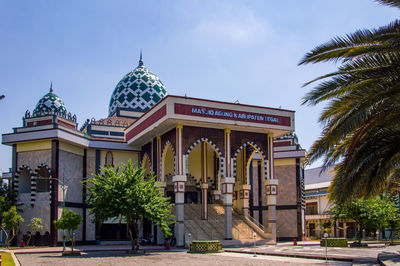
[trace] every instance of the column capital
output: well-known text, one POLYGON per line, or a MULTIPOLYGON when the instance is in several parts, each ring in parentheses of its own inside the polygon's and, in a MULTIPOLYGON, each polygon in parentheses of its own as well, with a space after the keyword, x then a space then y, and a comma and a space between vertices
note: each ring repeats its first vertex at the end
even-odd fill
POLYGON ((231 129, 230 128, 226 128, 225 127, 224 132, 230 134, 231 133, 231 129))
POLYGON ((265 181, 267 185, 278 185, 279 183, 278 179, 266 179, 265 181))
POLYGON ((201 189, 208 189, 208 183, 201 183, 201 189))
POLYGON ((178 129, 182 129, 183 127, 183 125, 179 123, 177 124, 176 125, 177 130, 178 129))
POLYGON ((221 179, 221 183, 226 184, 224 183, 229 184, 234 184, 235 182, 235 178, 233 177, 226 177, 221 179))
POLYGON ((158 139, 156 140, 161 140, 161 136, 159 135, 158 134, 156 138, 158 139))
POLYGON ((174 176, 173 176, 172 180, 174 183, 177 182, 186 182, 187 180, 187 179, 186 175, 176 175, 174 176))

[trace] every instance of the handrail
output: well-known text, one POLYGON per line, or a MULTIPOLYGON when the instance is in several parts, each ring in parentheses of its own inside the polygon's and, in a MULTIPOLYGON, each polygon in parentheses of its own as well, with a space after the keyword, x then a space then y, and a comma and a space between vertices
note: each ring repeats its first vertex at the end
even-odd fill
POLYGON ((249 215, 244 217, 247 218, 258 227, 264 232, 267 233, 267 231, 265 227, 252 217, 252 216, 249 215))

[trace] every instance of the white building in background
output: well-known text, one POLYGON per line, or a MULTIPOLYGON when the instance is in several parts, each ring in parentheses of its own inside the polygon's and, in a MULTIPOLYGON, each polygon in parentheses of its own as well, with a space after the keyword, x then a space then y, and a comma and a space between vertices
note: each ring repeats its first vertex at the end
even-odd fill
POLYGON ((322 167, 314 168, 305 170, 305 194, 306 208, 305 225, 306 229, 305 234, 307 238, 321 238, 324 232, 324 228, 328 227, 329 223, 333 226, 328 231, 330 237, 345 237, 350 238, 354 237, 355 231, 355 223, 352 221, 337 221, 335 224, 333 218, 330 212, 330 208, 334 205, 329 200, 329 194, 328 189, 334 176, 334 172, 333 167, 329 168, 328 170, 321 173, 322 167))

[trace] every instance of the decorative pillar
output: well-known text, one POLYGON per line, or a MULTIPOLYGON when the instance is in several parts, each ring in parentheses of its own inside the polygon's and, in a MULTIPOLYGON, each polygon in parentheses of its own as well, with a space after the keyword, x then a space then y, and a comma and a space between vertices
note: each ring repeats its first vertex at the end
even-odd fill
POLYGON ((267 146, 268 152, 267 156, 268 162, 268 175, 269 173, 268 179, 274 179, 274 160, 273 139, 273 134, 271 133, 270 132, 267 136, 267 146))
POLYGON ((225 177, 222 181, 222 191, 224 202, 224 213, 225 211, 224 220, 224 227, 225 239, 227 240, 231 240, 232 238, 232 212, 233 196, 235 179, 232 177, 225 177))
POLYGON ((176 165, 175 170, 175 174, 176 174, 173 178, 175 198, 176 214, 175 234, 176 240, 176 246, 185 246, 184 239, 184 213, 185 191, 185 184, 188 178, 184 175, 183 170, 182 137, 183 126, 181 124, 177 124, 176 129, 176 158, 175 163, 176 165))
POLYGON ((156 159, 157 167, 156 166, 157 173, 157 181, 161 181, 161 137, 159 136, 158 135, 156 139, 157 145, 157 161, 156 159))
POLYGON ((267 198, 268 212, 268 231, 269 233, 270 231, 272 240, 276 241, 276 236, 277 236, 276 232, 277 228, 276 223, 276 214, 277 196, 277 192, 278 180, 276 179, 269 179, 265 181, 267 182, 266 189, 267 198))
POLYGON ((225 176, 227 177, 231 177, 232 175, 231 170, 231 130, 230 128, 226 128, 224 131, 225 145, 225 176))
POLYGON ((201 181, 202 201, 202 206, 201 219, 203 220, 207 220, 208 218, 208 193, 207 172, 207 143, 203 141, 202 143, 201 141, 201 181))
POLYGON ((225 157, 225 178, 222 179, 222 189, 224 209, 224 230, 225 240, 232 240, 232 212, 233 198, 235 178, 232 177, 231 154, 231 129, 227 127, 224 131, 225 157))

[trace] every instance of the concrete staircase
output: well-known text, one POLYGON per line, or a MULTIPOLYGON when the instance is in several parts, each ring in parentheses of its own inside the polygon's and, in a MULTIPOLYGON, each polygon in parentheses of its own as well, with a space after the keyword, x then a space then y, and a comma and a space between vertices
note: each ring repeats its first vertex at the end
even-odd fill
POLYGON ((224 231, 224 206, 213 204, 208 205, 208 220, 201 220, 201 204, 184 204, 184 214, 185 238, 190 241, 193 240, 209 240, 213 239, 222 240, 223 244, 232 246, 237 245, 241 245, 254 242, 253 232, 256 232, 256 241, 264 243, 270 242, 269 234, 263 233, 263 230, 254 230, 254 224, 243 216, 238 214, 235 212, 232 213, 232 232, 233 240, 228 241, 223 239, 225 238, 224 231), (189 238, 189 232, 191 236, 189 238))

